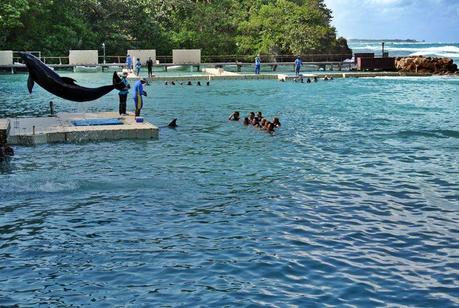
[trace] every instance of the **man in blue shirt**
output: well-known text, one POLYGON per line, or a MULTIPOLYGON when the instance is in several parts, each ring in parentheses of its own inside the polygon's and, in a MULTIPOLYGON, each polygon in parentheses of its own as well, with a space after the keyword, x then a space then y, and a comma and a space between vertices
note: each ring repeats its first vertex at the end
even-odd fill
POLYGON ((130 86, 127 79, 128 72, 124 72, 122 76, 122 83, 126 86, 121 90, 119 92, 119 114, 121 115, 125 115, 126 113, 126 103, 128 94, 130 87, 130 86))
POLYGON ((297 56, 296 60, 295 61, 295 70, 296 76, 299 76, 301 67, 303 64, 302 60, 301 60, 300 56, 297 56))
POLYGON ((142 66, 141 62, 139 58, 137 58, 136 67, 136 74, 139 78, 140 74, 140 71, 142 66))
POLYGON ((132 64, 132 59, 130 55, 128 53, 126 60, 127 67, 129 71, 130 72, 131 72, 133 67, 132 65, 133 63, 132 64))
POLYGON ((136 117, 140 116, 140 112, 143 106, 143 100, 142 96, 147 96, 147 93, 143 90, 143 86, 146 82, 146 79, 136 80, 134 87, 133 95, 133 99, 135 104, 135 115, 136 117))
POLYGON ((255 74, 260 74, 261 66, 261 61, 259 55, 257 55, 257 57, 255 59, 255 74))

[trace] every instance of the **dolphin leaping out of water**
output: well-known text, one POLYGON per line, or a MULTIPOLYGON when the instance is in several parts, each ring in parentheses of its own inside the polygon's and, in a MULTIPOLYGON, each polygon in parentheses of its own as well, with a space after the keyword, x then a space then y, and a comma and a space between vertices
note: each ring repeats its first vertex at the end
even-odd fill
POLYGON ((68 100, 80 102, 91 101, 95 100, 105 95, 115 89, 122 90, 125 86, 115 71, 114 73, 112 85, 109 85, 96 88, 90 88, 78 86, 72 78, 60 76, 37 58, 31 54, 21 52, 20 55, 27 67, 29 72, 29 76, 27 84, 29 92, 31 94, 35 82, 39 84, 42 88, 55 95, 68 100))

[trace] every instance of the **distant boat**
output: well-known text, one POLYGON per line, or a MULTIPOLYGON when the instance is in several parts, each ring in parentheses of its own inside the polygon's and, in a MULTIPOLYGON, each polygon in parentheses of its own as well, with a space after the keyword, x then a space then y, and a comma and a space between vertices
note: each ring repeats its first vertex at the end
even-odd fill
POLYGON ((74 68, 74 72, 87 73, 93 73, 102 71, 102 67, 100 66, 75 66, 74 68))

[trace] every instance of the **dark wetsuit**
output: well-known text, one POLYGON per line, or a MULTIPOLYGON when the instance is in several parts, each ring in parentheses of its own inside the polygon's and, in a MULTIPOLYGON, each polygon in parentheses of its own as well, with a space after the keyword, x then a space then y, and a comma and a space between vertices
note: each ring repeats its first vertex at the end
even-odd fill
POLYGON ((149 78, 152 74, 153 62, 153 60, 149 59, 148 61, 147 59, 146 65, 147 63, 148 73, 149 78))

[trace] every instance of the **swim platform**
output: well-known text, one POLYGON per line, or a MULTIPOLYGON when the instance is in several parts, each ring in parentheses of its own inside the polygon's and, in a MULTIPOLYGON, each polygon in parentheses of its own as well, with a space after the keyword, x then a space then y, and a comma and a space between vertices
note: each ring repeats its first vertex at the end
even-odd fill
POLYGON ((1 130, 6 133, 8 142, 13 145, 33 145, 51 143, 70 143, 87 142, 110 141, 126 139, 149 139, 158 138, 159 134, 159 128, 149 122, 137 123, 133 113, 121 117, 117 112, 99 112, 97 113, 59 113, 55 116, 51 117, 17 118, 3 119, 5 129, 1 130))

